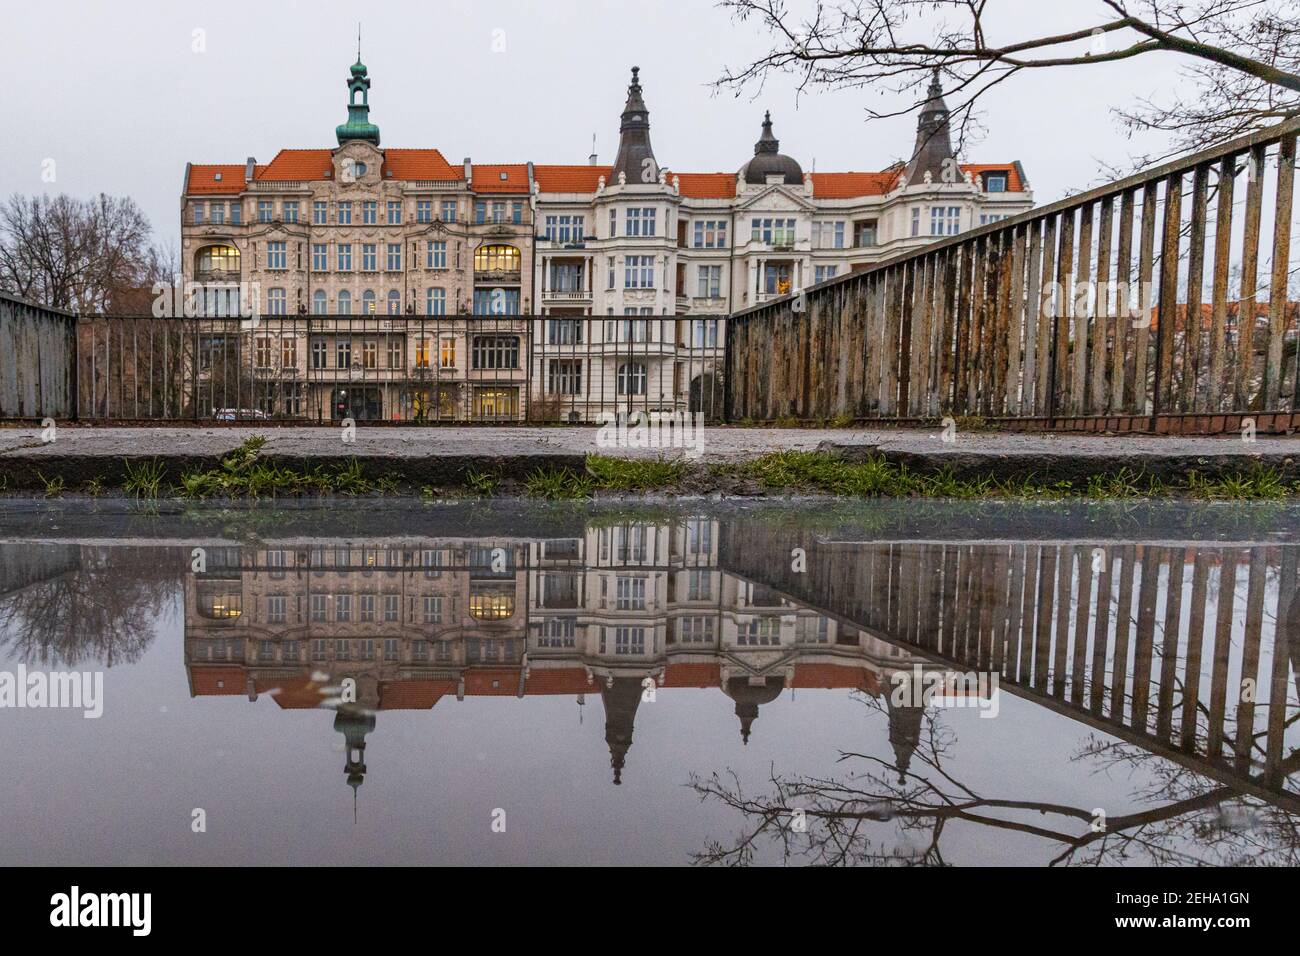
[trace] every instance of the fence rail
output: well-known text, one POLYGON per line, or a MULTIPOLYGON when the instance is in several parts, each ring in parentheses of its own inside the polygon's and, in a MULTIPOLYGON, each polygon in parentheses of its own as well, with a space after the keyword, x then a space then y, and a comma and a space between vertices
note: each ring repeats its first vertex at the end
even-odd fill
POLYGON ((916 419, 952 414, 1001 419, 1039 419, 1043 425, 1100 416, 1221 415, 1225 413, 1281 413, 1278 427, 1295 425, 1297 304, 1291 275, 1294 171, 1299 120, 1291 120, 1229 143, 927 247, 732 316, 727 325, 729 419, 916 419))
POLYGON ((420 423, 533 422, 594 423, 609 415, 645 413, 697 413, 716 420, 723 413, 721 316, 663 317, 518 316, 299 315, 232 318, 82 317, 76 327, 77 413, 80 419, 124 421, 246 420, 408 422, 420 423))
POLYGON ((0 293, 0 418, 66 418, 72 413, 75 370, 67 346, 76 318, 69 313, 46 308, 0 293))

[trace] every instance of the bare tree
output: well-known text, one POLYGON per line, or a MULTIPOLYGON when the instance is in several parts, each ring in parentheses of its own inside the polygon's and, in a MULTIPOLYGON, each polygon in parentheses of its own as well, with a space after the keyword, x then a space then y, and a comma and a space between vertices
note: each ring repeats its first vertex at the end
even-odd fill
POLYGON ((937 69, 945 78, 949 110, 961 143, 979 127, 974 106, 988 93, 1018 74, 1048 69, 1082 68, 1169 52, 1186 60, 1184 91, 1169 103, 1142 101, 1116 111, 1130 131, 1146 129, 1170 132, 1172 152, 1205 147, 1294 114, 1300 105, 1300 4, 1295 0, 1096 0, 1092 22, 1056 34, 995 38, 997 3, 985 0, 817 0, 795 14, 785 0, 720 0, 739 21, 756 20, 774 39, 769 51, 751 63, 725 71, 716 85, 736 91, 778 72, 797 75, 800 89, 870 88, 906 95, 903 104, 892 110, 867 109, 870 118, 902 115, 919 107, 919 93, 937 69))
POLYGON ((169 254, 151 245, 152 225, 133 199, 103 195, 84 200, 68 196, 24 196, 16 194, 0 205, 0 290, 52 307, 85 312, 104 312, 132 290, 150 286, 159 279, 169 280, 173 270, 169 254))

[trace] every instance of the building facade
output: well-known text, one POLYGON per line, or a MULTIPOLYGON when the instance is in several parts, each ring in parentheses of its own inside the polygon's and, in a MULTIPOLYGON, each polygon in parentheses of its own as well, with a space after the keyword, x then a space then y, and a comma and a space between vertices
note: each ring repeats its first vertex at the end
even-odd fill
POLYGON ((213 320, 198 348, 198 373, 212 409, 292 417, 418 420, 596 420, 602 412, 719 412, 726 314, 869 266, 921 244, 1030 209, 1032 197, 1021 165, 959 163, 951 148, 948 114, 936 76, 920 115, 911 161, 879 172, 808 172, 781 150, 768 115, 749 159, 735 172, 687 172, 659 164, 650 141, 650 116, 637 71, 633 67, 614 163, 575 165, 449 163, 437 149, 385 149, 369 116, 367 69, 358 58, 348 75, 348 120, 337 128, 335 149, 282 149, 268 164, 187 165, 181 202, 183 278, 198 286, 196 312, 213 320), (258 317, 231 327, 240 313, 258 317))

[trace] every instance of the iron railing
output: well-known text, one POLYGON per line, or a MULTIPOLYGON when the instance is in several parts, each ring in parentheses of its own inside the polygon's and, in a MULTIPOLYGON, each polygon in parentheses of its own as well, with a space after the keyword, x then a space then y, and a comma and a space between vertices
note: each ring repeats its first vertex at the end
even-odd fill
POLYGON ((422 423, 532 422, 591 423, 638 413, 697 413, 715 421, 723 411, 724 323, 722 316, 606 317, 576 316, 424 316, 372 314, 359 316, 315 315, 195 318, 81 317, 76 335, 77 413, 80 419, 125 421, 244 420, 320 423, 343 421, 422 423))

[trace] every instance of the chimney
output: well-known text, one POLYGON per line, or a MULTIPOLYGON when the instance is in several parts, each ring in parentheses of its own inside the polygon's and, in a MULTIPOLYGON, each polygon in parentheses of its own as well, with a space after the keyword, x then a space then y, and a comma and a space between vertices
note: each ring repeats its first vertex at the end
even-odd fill
POLYGON ((593 133, 593 140, 592 151, 589 157, 589 165, 594 166, 598 165, 598 158, 596 150, 596 134, 593 133))
POLYGON ((472 165, 470 157, 465 157, 463 165, 463 174, 467 183, 472 182, 472 165))
POLYGON ((244 177, 245 182, 249 182, 253 179, 256 162, 255 157, 249 156, 246 161, 244 177))

